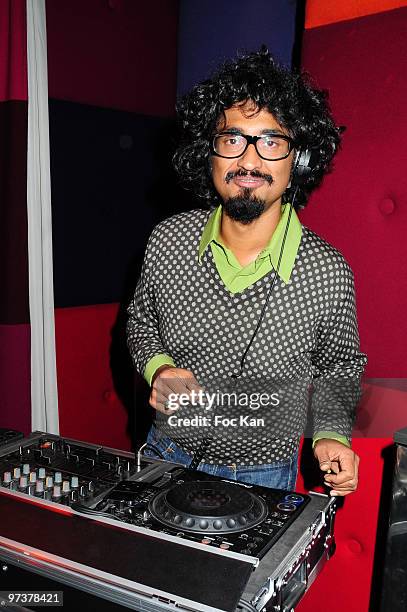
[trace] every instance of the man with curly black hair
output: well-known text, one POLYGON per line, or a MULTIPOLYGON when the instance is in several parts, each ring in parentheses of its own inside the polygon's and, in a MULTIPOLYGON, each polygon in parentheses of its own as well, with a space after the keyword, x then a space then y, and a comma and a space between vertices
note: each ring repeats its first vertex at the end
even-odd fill
POLYGON ((359 351, 352 272, 341 254, 301 224, 296 214, 329 169, 340 139, 323 92, 312 87, 302 75, 296 74, 277 64, 264 46, 259 51, 226 63, 212 78, 194 87, 177 105, 182 137, 173 162, 184 186, 205 202, 206 207, 170 217, 153 229, 147 248, 141 277, 129 310, 128 341, 135 365, 152 386, 150 404, 156 411, 156 423, 149 432, 147 452, 221 476, 278 488, 294 488, 297 474, 298 445, 306 423, 309 382, 312 382, 313 450, 332 495, 347 495, 357 488, 359 458, 349 446, 361 375, 367 358, 359 351), (226 408, 219 394, 235 398, 226 408), (267 398, 254 418, 262 392, 267 398))

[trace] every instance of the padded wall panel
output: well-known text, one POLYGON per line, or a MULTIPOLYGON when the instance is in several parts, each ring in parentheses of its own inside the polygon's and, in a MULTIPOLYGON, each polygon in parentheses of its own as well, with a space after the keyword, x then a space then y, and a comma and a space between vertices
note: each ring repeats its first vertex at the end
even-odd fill
POLYGON ((2 0, 0 3, 0 101, 7 100, 27 100, 28 95, 27 72, 26 15, 26 4, 25 0, 2 0))
POLYGON ((176 37, 178 6, 177 0, 155 0, 148 2, 128 0, 47 0, 46 4, 49 86, 49 97, 159 116, 173 115, 174 109, 176 57, 176 37))
POLYGON ((237 50, 257 50, 262 43, 266 44, 279 60, 290 65, 295 29, 296 1, 288 2, 284 0, 251 0, 249 5, 245 0, 204 0, 181 0, 180 5, 179 27, 178 74, 177 89, 180 94, 187 92, 193 85, 207 77, 217 68, 220 62, 236 56, 237 50))
MULTIPOLYGON (((336 553, 327 564, 299 605, 295 607, 296 612, 344 612, 365 612, 379 609, 375 607, 369 608, 370 597, 370 582, 374 563, 377 525, 379 516, 380 488, 385 468, 383 452, 392 442, 391 438, 385 439, 354 440, 352 446, 356 453, 361 457, 360 470, 360 490, 339 501, 335 524, 336 553)), ((303 488, 303 478, 299 477, 297 490, 306 492, 309 487, 303 488)))
POLYGON ((31 427, 30 386, 30 345, 27 222, 27 119, 28 113, 27 90, 27 59, 26 0, 0 0, 0 7, 0 427, 10 427, 28 433, 31 427))
POLYGON ((60 431, 61 435, 128 450, 130 449, 130 439, 127 433, 128 415, 114 388, 110 365, 111 354, 112 332, 117 316, 118 304, 110 304, 83 308, 56 309, 55 315, 60 431))
MULTIPOLYGON (((113 445, 129 445, 126 431, 127 418, 108 420, 117 411, 134 410, 133 387, 133 372, 123 333, 122 316, 115 340, 117 382, 120 398, 111 391, 104 394, 114 373, 109 357, 110 346, 103 327, 107 324, 104 310, 110 302, 127 302, 137 280, 147 238, 153 227, 160 219, 182 209, 182 203, 170 166, 170 151, 173 145, 173 121, 176 86, 176 55, 178 0, 155 0, 145 3, 128 0, 46 0, 51 160, 54 273, 57 337, 57 370, 62 433, 113 445), (81 368, 72 374, 76 363, 89 364, 90 371, 81 368), (80 323, 79 306, 87 323, 80 323), (85 339, 77 335, 77 328, 83 331, 85 339), (73 347, 72 338, 78 339, 73 347)), ((115 316, 111 314, 110 328, 115 316)))
POLYGON ((59 307, 104 303, 120 301, 126 293, 126 286, 134 286, 148 236, 157 220, 181 208, 170 164, 170 149, 173 137, 172 120, 146 116, 66 102, 50 100, 51 171, 52 195, 55 303, 59 307))
POLYGON ((342 251, 355 273, 360 330, 363 350, 367 352, 369 359, 367 374, 373 377, 405 377, 407 373, 405 350, 407 338, 407 259, 405 255, 405 237, 407 230, 407 178, 402 150, 407 138, 407 83, 405 76, 407 69, 407 8, 306 30, 304 38, 303 65, 312 74, 319 85, 329 89, 332 108, 338 125, 347 125, 342 149, 337 155, 335 171, 327 177, 321 189, 312 196, 312 201, 302 215, 303 221, 342 251))
POLYGON ((407 5, 406 0, 341 0, 339 3, 338 0, 307 0, 306 5, 306 9, 305 28, 312 28, 340 21, 353 19, 359 17, 382 12, 402 7, 407 5))
POLYGON ((30 365, 30 324, 0 325, 0 427, 9 427, 22 431, 26 434, 30 433, 31 414, 30 365))
POLYGON ((28 110, 27 101, 5 101, 0 103, 0 288, 0 323, 6 324, 29 323, 28 270, 27 219, 27 120, 28 110))

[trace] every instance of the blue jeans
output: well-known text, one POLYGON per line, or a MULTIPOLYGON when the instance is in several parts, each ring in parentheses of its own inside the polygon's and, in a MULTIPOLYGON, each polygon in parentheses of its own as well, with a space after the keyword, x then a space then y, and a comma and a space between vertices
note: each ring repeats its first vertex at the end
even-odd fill
MULTIPOLYGON (((201 462, 198 467, 199 470, 215 476, 243 482, 256 485, 279 489, 294 490, 296 483, 298 467, 298 450, 291 458, 285 461, 268 464, 247 466, 234 464, 226 465, 212 465, 201 462)), ((164 460, 189 466, 192 460, 191 456, 189 455, 179 447, 168 437, 160 437, 156 428, 152 426, 147 437, 147 442, 152 448, 147 448, 143 451, 146 456, 162 458, 164 460), (153 448, 157 449, 158 453, 154 453, 153 448)))

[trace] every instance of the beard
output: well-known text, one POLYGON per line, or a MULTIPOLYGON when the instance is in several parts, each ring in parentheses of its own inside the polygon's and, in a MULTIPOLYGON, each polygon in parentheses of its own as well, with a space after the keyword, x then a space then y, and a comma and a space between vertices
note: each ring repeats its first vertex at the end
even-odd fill
POLYGON ((260 215, 264 212, 266 203, 265 201, 253 195, 253 190, 250 188, 243 188, 241 194, 225 200, 223 204, 223 208, 226 214, 233 220, 238 221, 244 224, 249 224, 254 220, 260 217, 260 215))

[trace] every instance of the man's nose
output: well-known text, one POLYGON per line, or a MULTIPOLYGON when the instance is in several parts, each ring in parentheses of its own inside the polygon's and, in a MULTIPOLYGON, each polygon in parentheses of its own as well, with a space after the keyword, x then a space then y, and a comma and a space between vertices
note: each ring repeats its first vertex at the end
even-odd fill
POLYGON ((249 171, 260 168, 262 164, 262 159, 258 154, 254 144, 250 143, 247 148, 243 155, 239 158, 237 162, 238 167, 249 171))

